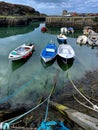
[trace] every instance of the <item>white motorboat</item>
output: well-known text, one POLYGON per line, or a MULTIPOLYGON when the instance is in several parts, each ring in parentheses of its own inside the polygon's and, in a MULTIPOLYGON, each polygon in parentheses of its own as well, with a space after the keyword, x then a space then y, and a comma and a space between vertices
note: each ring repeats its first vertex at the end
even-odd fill
POLYGON ((95 46, 98 45, 98 33, 93 33, 89 35, 88 38, 88 44, 91 45, 95 46))
POLYGON ((88 40, 87 36, 84 35, 80 35, 77 39, 77 43, 82 45, 83 44, 87 44, 88 40))
POLYGON ((66 44, 60 44, 58 48, 57 54, 59 54, 57 55, 64 59, 70 59, 74 57, 75 55, 75 53, 72 47, 70 46, 72 45, 66 44))
POLYGON ((60 30, 62 34, 67 34, 67 30, 68 31, 66 27, 62 27, 60 30))
POLYGON ((83 29, 83 34, 85 35, 89 35, 90 32, 93 31, 91 26, 85 26, 83 29))

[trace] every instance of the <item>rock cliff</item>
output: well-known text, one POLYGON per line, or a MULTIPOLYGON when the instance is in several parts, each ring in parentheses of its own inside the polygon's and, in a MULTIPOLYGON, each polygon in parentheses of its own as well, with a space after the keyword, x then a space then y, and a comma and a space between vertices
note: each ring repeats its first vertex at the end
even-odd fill
POLYGON ((40 15, 40 13, 33 8, 28 6, 15 4, 8 3, 4 2, 0 2, 0 15, 5 16, 15 16, 28 15, 40 15))
POLYGON ((27 25, 31 22, 35 20, 43 20, 44 18, 44 21, 46 16, 45 14, 41 14, 41 13, 37 11, 33 8, 25 5, 13 4, 5 2, 0 2, 0 27, 7 26, 12 26, 27 25))

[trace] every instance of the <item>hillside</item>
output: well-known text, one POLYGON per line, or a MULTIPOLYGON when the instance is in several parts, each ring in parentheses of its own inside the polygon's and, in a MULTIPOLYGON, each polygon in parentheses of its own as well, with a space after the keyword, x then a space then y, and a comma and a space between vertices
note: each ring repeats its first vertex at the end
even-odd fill
POLYGON ((0 2, 0 27, 9 26, 22 26, 27 25, 31 22, 35 20, 40 20, 38 21, 43 20, 45 20, 46 15, 44 14, 42 14, 34 9, 34 8, 28 6, 16 4, 13 4, 4 2, 0 2))
POLYGON ((3 16, 16 16, 29 15, 40 15, 40 13, 33 8, 28 6, 16 4, 13 4, 4 2, 0 2, 0 15, 3 16))

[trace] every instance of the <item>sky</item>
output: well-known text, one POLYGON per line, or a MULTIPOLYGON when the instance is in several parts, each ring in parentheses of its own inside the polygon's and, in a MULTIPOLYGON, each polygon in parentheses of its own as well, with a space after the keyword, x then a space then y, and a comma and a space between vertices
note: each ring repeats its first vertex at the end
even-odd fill
POLYGON ((12 3, 16 4, 20 4, 29 6, 34 8, 35 10, 40 12, 41 13, 49 15, 62 15, 63 10, 67 10, 67 12, 71 12, 84 13, 98 13, 98 0, 0 0, 1 1, 12 3))

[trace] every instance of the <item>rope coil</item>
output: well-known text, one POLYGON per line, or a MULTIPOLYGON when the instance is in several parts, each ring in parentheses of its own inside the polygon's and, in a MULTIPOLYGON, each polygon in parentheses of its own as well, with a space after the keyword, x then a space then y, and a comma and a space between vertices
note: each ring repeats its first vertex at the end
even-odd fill
POLYGON ((9 130, 10 128, 9 123, 7 123, 1 122, 0 125, 0 129, 3 130, 9 130))

